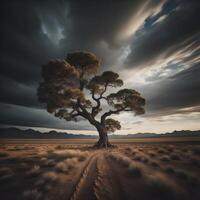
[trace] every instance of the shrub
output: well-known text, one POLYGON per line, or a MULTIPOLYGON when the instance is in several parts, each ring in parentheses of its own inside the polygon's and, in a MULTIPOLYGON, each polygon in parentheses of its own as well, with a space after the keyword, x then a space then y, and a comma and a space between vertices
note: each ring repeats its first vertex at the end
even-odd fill
POLYGON ((0 181, 4 181, 8 180, 12 178, 14 174, 13 170, 7 167, 2 167, 4 168, 0 168, 0 181))
POLYGON ((137 166, 136 166, 132 163, 130 163, 128 167, 128 173, 133 177, 138 178, 142 176, 142 174, 141 169, 137 166))
POLYGON ((157 152, 161 154, 166 154, 166 151, 162 150, 164 149, 159 149, 157 152))
POLYGON ((127 148, 126 146, 125 151, 127 151, 131 152, 132 150, 132 148, 128 147, 127 148))
POLYGON ((141 160, 145 163, 148 163, 149 161, 149 159, 148 158, 144 158, 141 160))
POLYGON ((43 161, 47 161, 48 159, 45 157, 43 157, 39 160, 43 161))
POLYGON ((0 157, 5 157, 9 156, 9 154, 5 152, 0 152, 0 157))
POLYGON ((9 168, 7 167, 2 167, 4 168, 0 168, 0 176, 2 176, 6 174, 10 174, 14 172, 9 168))
POLYGON ((13 150, 17 150, 16 151, 20 150, 24 150, 24 147, 22 146, 15 146, 13 150))
POLYGON ((150 152, 149 155, 151 157, 155 157, 155 153, 150 152))
POLYGON ((176 173, 175 172, 175 170, 171 167, 167 167, 165 170, 165 172, 169 173, 170 174, 176 173))
POLYGON ((78 158, 78 161, 82 161, 86 160, 86 156, 82 155, 81 154, 78 158))
POLYGON ((200 182, 199 181, 196 177, 190 176, 188 178, 188 184, 193 187, 196 187, 200 185, 200 182))
POLYGON ((66 159, 63 161, 56 164, 56 169, 62 172, 67 172, 76 165, 77 165, 78 161, 78 159, 76 158, 70 158, 66 159))
POLYGON ((110 153, 110 157, 117 161, 122 165, 126 167, 128 167, 131 162, 132 162, 130 158, 129 160, 129 158, 119 154, 112 153, 111 155, 110 153))
POLYGON ((149 164, 154 167, 159 167, 159 164, 157 162, 153 161, 149 164))
POLYGON ((159 159, 164 162, 169 162, 170 161, 168 157, 166 156, 162 157, 159 159))
POLYGON ((170 156, 171 160, 180 160, 180 157, 178 155, 174 154, 170 156))
POLYGON ((177 177, 181 179, 186 180, 188 179, 188 175, 183 171, 176 171, 176 173, 177 177))
POLYGON ((133 157, 135 155, 136 155, 137 152, 133 151, 132 152, 133 157))
POLYGON ((184 152, 188 152, 188 149, 184 148, 182 148, 181 151, 184 152))
POLYGON ((192 165, 198 167, 200 167, 200 160, 194 159, 192 159, 191 162, 192 165))
POLYGON ((40 166, 38 165, 34 165, 32 169, 26 173, 28 176, 35 176, 39 175, 40 171, 40 166))
POLYGON ((44 158, 43 163, 42 165, 46 166, 51 167, 55 166, 56 163, 55 162, 53 159, 47 159, 45 160, 44 158))
POLYGON ((200 148, 198 147, 194 147, 192 150, 193 154, 196 155, 200 155, 200 148))
POLYGON ((58 145, 54 148, 60 150, 67 149, 67 146, 63 145, 58 145))
POLYGON ((144 192, 149 198, 150 199, 155 199, 170 200, 185 199, 184 196, 185 195, 181 193, 174 187, 164 179, 161 177, 157 177, 153 176, 155 177, 148 177, 146 180, 146 184, 144 187, 144 192))
POLYGON ((79 150, 64 150, 62 151, 55 152, 55 154, 57 157, 64 158, 68 158, 79 157, 77 158, 81 157, 82 161, 84 156, 86 158, 88 156, 88 152, 87 151, 83 152, 79 150))
POLYGON ((42 177, 44 181, 48 181, 52 182, 57 180, 57 178, 58 178, 56 173, 54 172, 45 172, 42 176, 42 177))
POLYGON ((135 156, 134 159, 136 161, 141 161, 143 159, 139 156, 135 156))
POLYGON ((40 199, 41 195, 41 191, 40 193, 37 189, 33 189, 33 190, 24 191, 22 195, 24 199, 31 200, 36 200, 40 199))

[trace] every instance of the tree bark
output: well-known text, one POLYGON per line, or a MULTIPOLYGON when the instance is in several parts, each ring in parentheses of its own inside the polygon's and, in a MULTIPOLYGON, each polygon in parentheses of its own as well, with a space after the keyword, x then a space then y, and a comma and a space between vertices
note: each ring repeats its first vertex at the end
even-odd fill
POLYGON ((95 145, 93 146, 96 148, 105 148, 112 147, 114 146, 110 144, 108 138, 107 132, 104 126, 103 129, 101 126, 101 128, 97 128, 99 135, 99 139, 95 145))

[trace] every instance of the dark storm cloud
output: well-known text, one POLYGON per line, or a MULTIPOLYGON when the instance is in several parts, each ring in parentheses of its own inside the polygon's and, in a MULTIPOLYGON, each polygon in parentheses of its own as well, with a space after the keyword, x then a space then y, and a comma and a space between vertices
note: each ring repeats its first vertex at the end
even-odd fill
MULTIPOLYGON (((148 67, 156 62, 160 59, 165 59, 186 47, 188 45, 194 42, 198 43, 200 46, 200 40, 199 42, 200 34, 200 27, 198 21, 200 18, 200 2, 197 0, 193 0, 189 1, 179 1, 180 4, 161 22, 153 25, 148 29, 143 30, 136 40, 133 41, 131 48, 131 52, 126 61, 129 67, 148 67)), ((199 52, 198 55, 192 55, 195 56, 199 56, 199 52)))
POLYGON ((1 7, 1 14, 0 18, 2 27, 0 39, 1 47, 0 51, 1 55, 0 66, 1 64, 0 73, 3 75, 22 83, 31 84, 37 82, 40 76, 40 66, 45 62, 52 57, 55 57, 56 53, 56 49, 48 38, 41 30, 41 21, 37 13, 37 6, 34 2, 22 1, 7 1, 5 4, 5 1, 1 7))
POLYGON ((137 12, 141 10, 145 13, 145 12, 151 14, 150 10, 151 11, 163 2, 163 0, 153 1, 138 0, 132 1, 133 0, 117 1, 110 0, 94 1, 87 0, 85 1, 75 1, 71 0, 69 3, 69 15, 71 23, 71 28, 65 27, 64 31, 65 35, 69 35, 62 42, 63 49, 65 49, 68 51, 75 51, 83 49, 94 52, 97 56, 101 58, 102 60, 103 67, 107 68, 116 64, 116 61, 122 53, 122 51, 120 48, 127 44, 123 39, 122 41, 118 39, 118 33, 124 29, 124 24, 127 24, 136 14, 138 17, 142 17, 143 13, 139 14, 137 12), (147 4, 145 8, 143 8, 143 4, 147 4))
MULTIPOLYGON (((1 55, 0 62, 0 89, 1 93, 0 98, 0 102, 31 107, 45 107, 37 101, 36 91, 40 80, 41 72, 41 65, 42 65, 52 58, 58 58, 60 52, 58 47, 48 35, 43 32, 42 27, 45 23, 47 29, 49 29, 49 25, 51 18, 48 16, 54 16, 54 19, 58 21, 58 27, 62 21, 60 16, 66 14, 65 12, 61 12, 62 5, 58 3, 53 5, 51 1, 39 3, 39 1, 8 1, 2 3, 1 6, 0 18, 2 27, 0 35, 0 39, 1 47, 0 51, 1 55)), ((55 24, 52 23, 52 27, 56 29, 55 24)))
MULTIPOLYGON (((115 38, 116 33, 125 22, 143 5, 145 1, 119 1, 114 3, 111 1, 41 1, 6 1, 2 4, 1 9, 0 17, 3 28, 1 34, 0 40, 1 46, 0 72, 2 77, 1 91, 2 91, 0 101, 19 105, 32 106, 37 106, 35 92, 40 79, 41 65, 45 63, 52 58, 64 58, 67 52, 78 50, 89 50, 96 53, 101 58, 103 58, 103 62, 106 66, 114 64, 121 53, 120 49, 114 46, 118 44, 115 38), (30 91, 26 85, 29 85, 30 91)), ((149 9, 157 5, 157 3, 151 3, 149 9)))
MULTIPOLYGON (((1 28, 0 39, 1 48, 0 67, 0 88, 1 92, 0 99, 1 104, 0 123, 33 126, 58 127, 76 129, 80 128, 83 129, 86 124, 80 124, 76 125, 68 123, 67 125, 47 113, 41 104, 37 102, 36 90, 41 79, 41 65, 45 64, 50 58, 64 58, 68 52, 80 50, 86 50, 94 52, 98 57, 102 59, 103 69, 107 69, 110 67, 114 70, 115 65, 119 64, 119 59, 125 53, 127 46, 130 46, 130 54, 125 62, 130 67, 146 67, 148 63, 153 63, 161 58, 166 58, 183 49, 192 43, 185 52, 186 53, 193 51, 189 56, 182 58, 181 62, 189 63, 196 60, 199 55, 198 43, 199 35, 199 25, 196 20, 199 16, 199 5, 198 1, 174 1, 179 3, 167 4, 160 13, 164 1, 129 0, 121 1, 106 0, 98 1, 83 0, 79 1, 75 0, 41 1, 11 1, 2 1, 0 11, 1 28), (133 29, 130 36, 126 38, 120 39, 118 35, 123 35, 130 27, 133 29), (158 19, 166 14, 166 18, 158 19), (136 35, 133 30, 138 31, 136 35), (147 24, 147 17, 150 21, 147 24), (173 5, 173 9, 168 5, 173 5), (177 6, 180 6, 176 11, 177 6)), ((143 90, 148 99, 148 110, 155 112, 169 108, 174 109, 181 107, 197 105, 200 100, 197 92, 200 84, 198 80, 199 72, 199 67, 192 62, 191 69, 183 71, 187 75, 179 74, 163 81, 157 78, 159 82, 152 85, 152 89, 147 87, 143 90)), ((176 71, 176 65, 173 64, 168 66, 176 71)), ((123 63, 120 63, 122 67, 117 69, 118 71, 123 70, 123 63)), ((182 67, 182 63, 178 64, 182 67)))
POLYGON ((1 93, 0 98, 0 102, 6 103, 8 104, 12 104, 24 106, 38 108, 40 108, 45 107, 39 103, 37 99, 36 89, 35 86, 33 86, 22 84, 16 81, 9 78, 3 77, 0 76, 0 89, 1 93))
MULTIPOLYGON (((144 3, 144 0, 140 0, 132 1, 130 0, 113 2, 112 0, 92 1, 88 0, 84 1, 76 1, 70 0, 70 15, 72 22, 72 28, 70 34, 70 39, 72 39, 69 44, 70 48, 74 50, 81 48, 92 48, 95 44, 93 43, 103 40, 110 45, 116 45, 117 41, 115 39, 116 34, 124 23, 132 16, 135 11, 137 11, 138 7, 144 3)), ((69 31, 66 26, 65 34, 69 31)))
MULTIPOLYGON (((147 104, 147 108, 148 110, 151 114, 150 115, 156 111, 161 113, 161 115, 164 115, 168 113, 175 113, 179 112, 178 109, 181 109, 189 107, 195 107, 200 105, 200 78, 199 80, 200 74, 200 64, 195 64, 195 65, 188 69, 184 70, 181 72, 163 81, 158 81, 160 82, 153 83, 146 87, 144 90, 145 95, 148 96, 147 104)), ((193 109, 189 111, 191 112, 195 111, 193 109)))
POLYGON ((28 108, 28 107, 12 105, 10 104, 4 104, 0 103, 0 111, 1 109, 0 116, 0 124, 23 126, 39 127, 54 128, 62 129, 75 130, 94 130, 94 128, 88 124, 90 123, 82 120, 78 122, 80 123, 70 122, 66 123, 66 121, 62 119, 62 120, 57 118, 41 109, 28 108), (9 115, 13 114, 12 115, 12 116, 9 115))
MULTIPOLYGON (((176 113, 179 113, 178 109, 181 109, 189 107, 195 107, 200 105, 200 80, 199 82, 200 68, 199 62, 200 54, 199 48, 200 44, 200 27, 198 22, 197 22, 200 17, 199 8, 200 10, 200 5, 199 1, 192 1, 176 1, 178 2, 171 12, 166 13, 164 8, 157 18, 158 23, 152 20, 152 24, 140 30, 136 37, 135 37, 131 46, 131 52, 127 58, 126 63, 129 68, 137 68, 138 70, 143 69, 148 70, 153 66, 155 67, 153 73, 145 79, 149 83, 142 87, 141 91, 147 99, 147 116, 156 114, 164 115, 176 113), (159 22, 159 17, 164 15, 166 15, 164 19, 159 22), (164 72, 166 72, 166 76, 162 77, 164 72), (166 62, 167 58, 171 61, 166 62), (183 71, 178 74, 177 71, 183 71), (156 72, 155 70, 159 69, 161 69, 156 72), (184 68, 189 68, 185 70, 184 68)), ((194 109, 191 109, 186 112, 194 112, 194 109)))

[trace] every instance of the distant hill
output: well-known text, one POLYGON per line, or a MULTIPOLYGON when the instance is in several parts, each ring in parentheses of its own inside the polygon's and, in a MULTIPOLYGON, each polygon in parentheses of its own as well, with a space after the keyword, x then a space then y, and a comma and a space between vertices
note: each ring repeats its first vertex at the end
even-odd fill
POLYGON ((72 134, 63 132, 51 131, 43 133, 40 133, 42 132, 31 129, 23 130, 16 128, 0 128, 0 138, 5 138, 22 139, 67 139, 80 138, 80 139, 84 138, 88 139, 89 138, 96 138, 96 136, 90 135, 76 134, 72 134))
POLYGON ((186 130, 183 130, 179 131, 174 131, 170 133, 163 133, 159 134, 153 133, 144 133, 130 134, 126 135, 126 138, 151 138, 168 137, 200 137, 200 130, 194 131, 186 130))
MULTIPOLYGON (((97 136, 93 135, 74 134, 62 132, 52 131, 47 132, 43 133, 40 132, 32 129, 23 130, 16 128, 0 128, 0 138, 17 139, 76 139, 74 138, 81 139, 88 139, 97 138, 97 136)), ((170 133, 164 133, 160 134, 152 133, 142 133, 123 135, 110 135, 109 137, 113 139, 119 139, 144 138, 150 138, 169 137, 200 137, 200 130, 196 131, 184 130, 180 131, 174 131, 170 133)))

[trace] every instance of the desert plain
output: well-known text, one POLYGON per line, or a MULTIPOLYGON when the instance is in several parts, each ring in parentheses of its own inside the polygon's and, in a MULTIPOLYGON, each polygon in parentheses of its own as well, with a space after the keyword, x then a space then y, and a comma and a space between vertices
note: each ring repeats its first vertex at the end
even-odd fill
POLYGON ((117 147, 106 149, 95 149, 91 147, 95 141, 94 139, 88 140, 84 139, 60 140, 7 140, 5 139, 0 141, 0 200, 91 200, 95 199, 104 200, 196 200, 200 199, 200 138, 154 138, 152 139, 110 140, 117 147))

